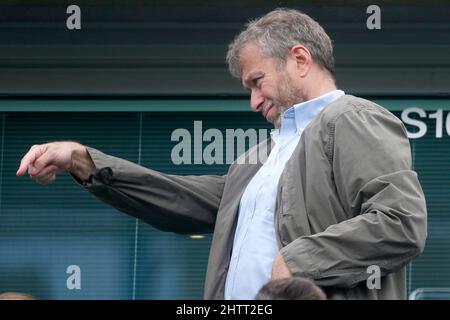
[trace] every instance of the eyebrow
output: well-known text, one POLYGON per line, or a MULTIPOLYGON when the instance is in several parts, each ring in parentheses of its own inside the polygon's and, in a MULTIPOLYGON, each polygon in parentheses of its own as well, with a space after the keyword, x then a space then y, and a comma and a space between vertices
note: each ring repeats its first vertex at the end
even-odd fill
POLYGON ((265 74, 261 71, 256 71, 252 73, 251 73, 243 80, 243 84, 244 88, 247 88, 249 83, 253 81, 255 79, 260 77, 264 75, 265 74))

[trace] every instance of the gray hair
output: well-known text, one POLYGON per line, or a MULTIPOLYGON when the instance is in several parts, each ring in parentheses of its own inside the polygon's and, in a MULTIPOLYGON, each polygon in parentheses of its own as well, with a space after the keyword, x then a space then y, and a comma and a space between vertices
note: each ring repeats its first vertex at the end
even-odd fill
POLYGON ((309 16, 299 11, 291 9, 278 8, 259 18, 248 23, 245 28, 233 41, 229 46, 226 60, 228 64, 230 73, 237 78, 241 78, 240 54, 242 49, 249 43, 255 43, 260 47, 263 54, 268 57, 276 59, 281 66, 284 62, 289 51, 294 45, 300 44, 304 45, 310 52, 314 61, 328 71, 334 79, 334 65, 333 48, 331 40, 323 28, 309 16))

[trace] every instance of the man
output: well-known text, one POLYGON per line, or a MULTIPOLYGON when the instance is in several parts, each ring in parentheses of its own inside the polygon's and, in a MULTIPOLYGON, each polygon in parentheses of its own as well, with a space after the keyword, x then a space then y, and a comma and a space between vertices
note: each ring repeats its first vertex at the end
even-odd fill
POLYGON ((335 87, 332 42, 320 25, 306 15, 294 10, 278 9, 249 24, 230 46, 227 59, 232 74, 242 79, 243 85, 251 92, 251 109, 260 113, 277 128, 270 139, 251 149, 230 166, 227 176, 178 176, 163 174, 111 156, 73 142, 58 142, 35 146, 23 157, 17 175, 23 175, 27 170, 33 179, 44 184, 52 182, 58 172, 67 170, 88 190, 101 200, 162 230, 185 233, 214 231, 205 285, 205 299, 253 299, 264 284, 270 280, 294 276, 310 278, 324 290, 329 299, 406 299, 405 264, 422 252, 426 238, 426 208, 424 196, 416 174, 411 168, 410 147, 403 124, 388 111, 370 101, 346 95, 335 87), (365 282, 369 277, 368 267, 374 265, 380 269, 380 288, 370 289, 365 282), (248 160, 261 150, 271 151, 265 163, 250 164, 248 160))

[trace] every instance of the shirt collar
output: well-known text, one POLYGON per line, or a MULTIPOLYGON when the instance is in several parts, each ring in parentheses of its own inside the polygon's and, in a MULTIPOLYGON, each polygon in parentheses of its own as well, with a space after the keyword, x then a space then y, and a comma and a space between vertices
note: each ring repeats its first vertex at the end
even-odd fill
POLYGON ((335 90, 314 99, 297 104, 292 107, 285 112, 289 111, 295 114, 295 120, 297 128, 297 132, 301 133, 310 122, 315 118, 317 114, 321 111, 328 105, 337 99, 345 94, 342 90, 335 90))
MULTIPOLYGON (((328 105, 342 96, 345 95, 345 92, 341 90, 334 90, 316 98, 297 104, 290 108, 284 112, 281 127, 283 131, 283 123, 291 122, 286 119, 294 119, 297 134, 301 134, 307 125, 314 119, 317 114, 321 111, 328 105)), ((276 141, 280 133, 278 129, 276 129, 271 131, 271 137, 276 141)))

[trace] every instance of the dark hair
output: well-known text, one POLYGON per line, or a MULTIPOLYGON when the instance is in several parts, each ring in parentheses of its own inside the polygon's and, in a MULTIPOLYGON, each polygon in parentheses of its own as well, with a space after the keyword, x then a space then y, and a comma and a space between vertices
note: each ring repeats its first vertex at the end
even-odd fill
POLYGON ((293 278, 287 278, 269 281, 267 284, 262 287, 255 298, 257 300, 326 300, 326 295, 312 280, 305 278, 295 277, 293 278))

